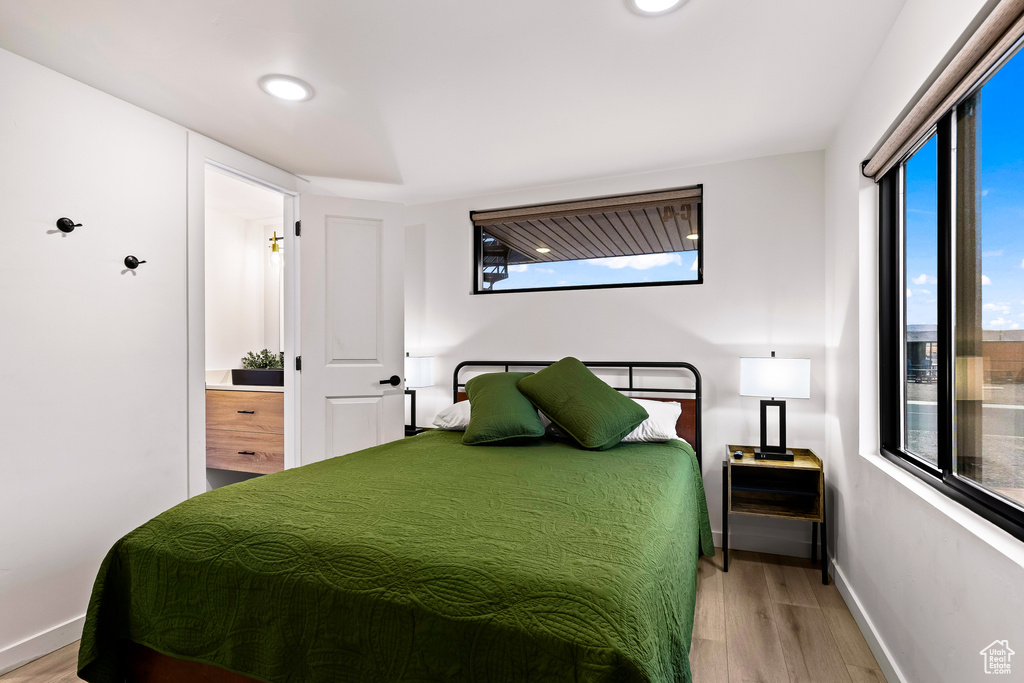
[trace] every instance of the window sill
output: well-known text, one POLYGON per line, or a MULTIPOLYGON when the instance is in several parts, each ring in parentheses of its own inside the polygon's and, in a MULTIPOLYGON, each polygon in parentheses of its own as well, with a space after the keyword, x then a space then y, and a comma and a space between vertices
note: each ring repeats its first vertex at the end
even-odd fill
POLYGON ((1024 570, 1024 543, 1009 533, 933 487, 919 477, 893 462, 878 452, 859 454, 866 460, 954 522, 967 531, 1019 566, 1024 570))

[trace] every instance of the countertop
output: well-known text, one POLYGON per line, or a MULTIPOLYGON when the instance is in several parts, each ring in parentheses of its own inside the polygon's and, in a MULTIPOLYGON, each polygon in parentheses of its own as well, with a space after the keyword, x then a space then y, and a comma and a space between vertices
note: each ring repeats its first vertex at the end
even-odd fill
POLYGON ((284 393, 284 386, 242 385, 222 384, 214 384, 206 383, 206 390, 231 391, 248 391, 273 392, 284 393))
POLYGON ((231 384, 231 370, 206 370, 206 390, 243 391, 284 392, 284 386, 239 385, 231 384))

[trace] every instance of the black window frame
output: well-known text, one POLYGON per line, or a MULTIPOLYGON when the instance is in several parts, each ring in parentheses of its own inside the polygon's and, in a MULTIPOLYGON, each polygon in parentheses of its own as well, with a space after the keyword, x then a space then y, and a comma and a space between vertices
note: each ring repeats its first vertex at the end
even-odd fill
MULTIPOLYGON (((703 183, 676 189, 698 189, 701 193, 701 198, 696 207, 697 259, 697 274, 695 279, 652 282, 637 282, 519 288, 497 289, 486 289, 481 286, 483 267, 483 243, 484 227, 473 224, 473 218, 477 211, 470 211, 470 219, 473 229, 472 295, 489 295, 494 294, 607 289, 691 285, 700 285, 704 283, 704 242, 705 238, 703 212, 704 205, 703 192, 703 183)), ((649 194, 669 190, 650 191, 613 195, 605 198, 610 199, 649 194)))
MULTIPOLYGON (((909 152, 878 180, 879 216, 879 418, 880 454, 920 478, 943 494, 1019 539, 1024 541, 1024 511, 1002 500, 985 489, 956 474, 953 468, 954 385, 953 338, 953 297, 956 177, 952 159, 956 105, 909 152), (901 245, 904 238, 900 197, 904 164, 934 132, 937 137, 937 194, 938 320, 937 436, 938 456, 937 467, 903 449, 903 346, 905 341, 901 313, 905 296, 901 245)), ((984 85, 987 78, 970 91, 972 95, 984 85)))

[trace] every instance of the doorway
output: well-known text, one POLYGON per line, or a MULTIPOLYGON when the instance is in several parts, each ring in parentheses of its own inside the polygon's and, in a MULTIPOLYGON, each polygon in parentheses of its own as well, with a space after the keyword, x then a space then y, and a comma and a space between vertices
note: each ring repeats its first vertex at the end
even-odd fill
POLYGON ((205 491, 297 465, 299 444, 298 423, 299 380, 295 367, 295 351, 298 347, 298 241, 294 239, 298 213, 298 178, 200 135, 189 132, 188 177, 188 399, 189 429, 188 454, 188 496, 193 497, 205 491), (243 359, 250 356, 281 361, 276 381, 268 385, 255 385, 231 372, 243 369, 243 359))
POLYGON ((208 490, 284 469, 285 441, 284 404, 284 261, 285 241, 284 206, 286 195, 242 178, 224 168, 207 164, 205 171, 205 359, 207 454, 206 483, 208 490))

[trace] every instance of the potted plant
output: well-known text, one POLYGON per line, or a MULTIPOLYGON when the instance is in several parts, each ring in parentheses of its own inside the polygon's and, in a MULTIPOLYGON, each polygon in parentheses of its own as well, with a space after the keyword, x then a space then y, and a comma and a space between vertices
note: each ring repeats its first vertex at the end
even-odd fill
POLYGON ((249 352, 241 359, 242 369, 232 369, 232 383, 236 385, 279 386, 284 386, 284 372, 283 367, 284 353, 272 353, 267 348, 257 353, 249 352))

